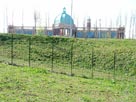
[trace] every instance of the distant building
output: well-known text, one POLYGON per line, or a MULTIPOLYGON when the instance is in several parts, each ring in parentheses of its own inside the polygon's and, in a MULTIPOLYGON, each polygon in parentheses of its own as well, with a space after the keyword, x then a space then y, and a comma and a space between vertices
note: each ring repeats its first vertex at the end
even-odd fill
POLYGON ((124 39, 125 35, 124 31, 125 33, 125 28, 123 27, 121 27, 117 29, 117 38, 120 39, 124 39))
POLYGON ((63 8, 63 10, 62 14, 59 15, 55 18, 53 26, 53 35, 68 36, 70 36, 70 30, 72 30, 72 35, 73 35, 76 29, 76 27, 74 23, 74 21, 71 16, 66 13, 66 8, 63 8))
POLYGON ((87 30, 90 31, 91 29, 91 21, 90 16, 87 20, 87 30))
POLYGON ((73 19, 70 15, 66 13, 66 8, 63 8, 63 12, 60 15, 56 16, 54 20, 54 23, 51 28, 47 27, 37 27, 36 30, 38 32, 35 32, 35 27, 33 26, 15 26, 9 25, 8 28, 8 33, 26 34, 42 34, 50 36, 65 36, 69 37, 86 38, 111 38, 124 39, 125 37, 125 28, 123 27, 114 28, 108 27, 91 27, 91 21, 90 16, 87 20, 86 24, 84 24, 84 27, 76 27, 75 23, 74 25, 74 21, 73 19), (70 30, 72 30, 72 35, 70 35, 70 30))

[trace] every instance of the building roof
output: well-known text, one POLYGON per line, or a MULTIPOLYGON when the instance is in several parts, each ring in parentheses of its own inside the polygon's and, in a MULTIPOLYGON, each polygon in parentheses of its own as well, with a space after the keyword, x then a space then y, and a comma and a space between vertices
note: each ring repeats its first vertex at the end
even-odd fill
POLYGON ((55 26, 59 26, 60 24, 67 25, 74 25, 74 21, 71 16, 66 13, 66 8, 64 6, 63 11, 63 12, 55 18, 54 23, 55 26))

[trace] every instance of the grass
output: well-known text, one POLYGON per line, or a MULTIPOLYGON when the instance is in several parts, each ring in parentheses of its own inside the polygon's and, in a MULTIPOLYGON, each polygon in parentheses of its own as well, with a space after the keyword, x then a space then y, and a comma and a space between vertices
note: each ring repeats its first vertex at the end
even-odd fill
POLYGON ((130 81, 127 80, 123 81, 117 81, 97 78, 93 79, 89 79, 78 77, 73 76, 73 77, 61 74, 51 73, 45 69, 41 68, 18 67, 4 64, 0 64, 0 102, 135 102, 136 98, 135 96, 136 92, 136 83, 135 85, 136 80, 130 81))
POLYGON ((72 39, 60 37, 31 36, 29 35, 21 35, 13 34, 13 66, 7 65, 11 63, 12 42, 12 38, 11 34, 0 34, 0 102, 135 102, 136 98, 135 96, 136 92, 136 53, 135 55, 136 48, 135 46, 136 40, 129 40, 107 39, 72 39), (51 73, 52 63, 53 63, 53 73, 51 73), (71 62, 72 64, 72 76, 70 76, 71 72, 71 62), (30 68, 29 65, 29 56, 30 58, 30 68), (114 64, 114 59, 115 57, 115 67, 114 64), (28 55, 30 50, 30 56, 28 55), (114 51, 116 56, 114 57, 114 51), (29 48, 29 44, 31 45, 29 48))

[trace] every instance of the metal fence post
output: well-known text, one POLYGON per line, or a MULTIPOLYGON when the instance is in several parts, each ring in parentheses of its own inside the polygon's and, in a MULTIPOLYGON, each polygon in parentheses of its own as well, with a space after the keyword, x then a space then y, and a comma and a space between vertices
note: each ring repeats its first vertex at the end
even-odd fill
POLYGON ((115 81, 115 77, 116 65, 116 52, 114 50, 114 71, 113 75, 114 73, 113 77, 114 75, 114 79, 115 81))
POLYGON ((28 61, 29 64, 29 68, 31 65, 31 36, 29 39, 29 63, 28 61))
POLYGON ((51 54, 52 52, 52 57, 51 61, 52 61, 51 71, 53 72, 53 70, 54 64, 53 66, 54 62, 53 64, 54 60, 54 46, 53 37, 52 39, 52 43, 51 41, 52 45, 52 50, 51 54))
POLYGON ((13 32, 11 35, 11 65, 13 65, 13 32))
POLYGON ((92 48, 92 59, 91 57, 92 61, 92 72, 91 75, 93 79, 94 76, 93 68, 94 66, 94 48, 92 48))
POLYGON ((73 43, 72 41, 71 50, 71 76, 73 76, 73 43))

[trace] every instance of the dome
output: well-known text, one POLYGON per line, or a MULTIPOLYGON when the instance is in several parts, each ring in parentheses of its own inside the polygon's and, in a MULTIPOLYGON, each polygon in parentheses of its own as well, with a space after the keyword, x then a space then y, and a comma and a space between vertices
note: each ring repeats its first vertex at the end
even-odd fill
POLYGON ((54 25, 57 26, 61 24, 66 25, 74 25, 74 22, 71 16, 66 13, 66 8, 63 8, 63 10, 62 14, 58 15, 55 19, 54 21, 54 25))

